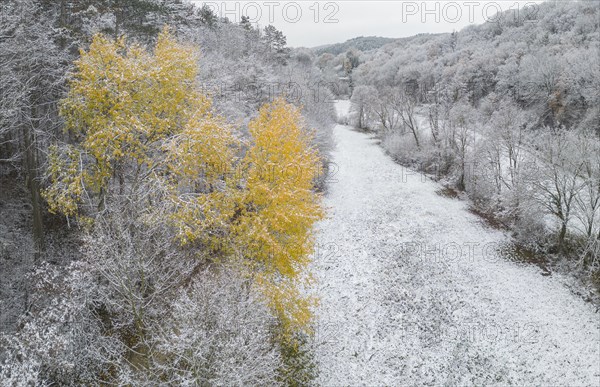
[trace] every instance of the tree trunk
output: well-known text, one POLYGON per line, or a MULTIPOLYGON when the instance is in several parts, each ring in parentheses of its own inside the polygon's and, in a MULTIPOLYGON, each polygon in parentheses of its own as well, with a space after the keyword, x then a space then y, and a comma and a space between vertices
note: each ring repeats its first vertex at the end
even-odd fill
MULTIPOLYGON (((33 230, 33 234, 35 254, 36 263, 44 250, 44 234, 40 190, 37 171, 39 167, 38 163, 35 136, 32 129, 27 123, 22 123, 25 152, 24 152, 26 175, 26 182, 30 193, 32 208, 33 230)), ((32 108, 32 114, 36 110, 32 108)))
POLYGON ((4 135, 0 137, 0 159, 4 159, 9 160, 13 157, 14 153, 12 146, 12 144, 13 140, 11 135, 11 131, 9 129, 4 135))
POLYGON ((461 174, 459 180, 457 184, 457 189, 460 191, 465 191, 466 187, 465 182, 465 167, 463 163, 461 174))
POLYGON ((60 16, 59 18, 61 27, 66 27, 67 25, 66 5, 66 0, 61 0, 60 3, 60 16))
POLYGON ((359 118, 358 125, 359 129, 363 129, 363 108, 361 104, 359 112, 359 118))
POLYGON ((414 137, 416 144, 416 146, 419 150, 420 148, 420 144, 418 136, 416 129, 412 124, 411 127, 410 127, 414 137))
POLYGON ((566 235, 567 229, 567 225, 564 223, 563 223, 560 230, 558 240, 558 248, 559 252, 563 252, 564 246, 564 242, 566 235))

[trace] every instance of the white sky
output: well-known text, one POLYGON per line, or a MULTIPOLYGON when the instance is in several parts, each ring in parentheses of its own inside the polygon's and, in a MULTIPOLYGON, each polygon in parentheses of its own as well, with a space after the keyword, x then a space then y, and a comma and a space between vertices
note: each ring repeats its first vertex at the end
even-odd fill
POLYGON ((233 21, 239 22, 241 15, 248 15, 253 23, 257 23, 262 27, 272 24, 286 35, 289 47, 303 46, 310 47, 346 41, 351 38, 361 36, 379 36, 395 38, 410 36, 421 33, 438 33, 459 30, 468 25, 494 21, 492 16, 499 10, 514 9, 514 17, 523 17, 525 12, 532 13, 535 9, 527 11, 523 7, 542 1, 519 1, 515 0, 475 1, 464 0, 448 1, 417 0, 413 1, 399 0, 375 1, 359 0, 325 1, 267 1, 194 1, 197 5, 208 4, 218 15, 227 17, 233 21))

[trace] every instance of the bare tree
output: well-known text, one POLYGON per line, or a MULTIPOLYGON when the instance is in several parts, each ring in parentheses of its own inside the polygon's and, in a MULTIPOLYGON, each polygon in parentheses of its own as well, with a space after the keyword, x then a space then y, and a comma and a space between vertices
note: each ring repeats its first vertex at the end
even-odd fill
POLYGON ((356 124, 359 129, 364 129, 368 128, 372 108, 372 104, 376 94, 376 90, 371 86, 358 86, 353 91, 351 99, 351 113, 356 117, 356 124))
POLYGON ((459 177, 457 183, 458 190, 466 190, 467 175, 470 171, 468 169, 468 156, 472 148, 475 139, 474 136, 473 125, 475 112, 473 108, 466 104, 456 104, 450 112, 448 133, 446 141, 455 154, 458 160, 459 177))
POLYGON ((43 11, 39 5, 31 0, 16 1, 10 0, 5 6, 10 12, 0 22, 0 65, 3 71, 0 76, 2 81, 0 100, 0 121, 4 129, 0 129, 0 141, 4 146, 4 152, 0 152, 4 160, 22 166, 31 198, 35 251, 38 258, 44 249, 43 212, 40 191, 40 170, 43 163, 40 152, 48 138, 58 132, 59 123, 58 116, 57 101, 60 97, 67 67, 66 63, 67 55, 57 47, 51 34, 52 28, 51 20, 43 17, 43 11))
POLYGON ((523 181, 527 147, 526 140, 527 118, 526 114, 510 101, 502 101, 493 113, 489 123, 490 129, 487 135, 486 148, 492 168, 497 194, 501 194, 504 188, 510 195, 510 207, 514 216, 518 216, 518 211, 524 188, 523 181))
POLYGON ((587 133, 580 134, 578 143, 578 147, 581 157, 584 161, 582 173, 583 187, 580 193, 575 198, 576 209, 575 213, 583 227, 582 231, 585 238, 585 244, 582 255, 584 263, 593 268, 597 266, 600 255, 600 141, 595 133, 587 133))
POLYGON ((175 242, 173 232, 163 214, 167 209, 149 205, 149 195, 157 204, 161 191, 147 185, 139 195, 123 197, 108 196, 106 210, 96 218, 94 227, 84 241, 82 258, 63 271, 44 263, 33 272, 31 279, 37 285, 28 315, 23 318, 23 328, 14 336, 0 336, 0 348, 6 355, 6 361, 0 369, 0 379, 19 385, 33 384, 86 385, 106 384, 125 385, 158 385, 162 384, 238 386, 251 385, 277 385, 277 370, 281 365, 279 348, 272 340, 272 330, 276 322, 261 294, 252 284, 250 276, 238 265, 212 264, 201 249, 184 249, 175 242))
POLYGON ((393 103, 393 91, 389 88, 385 88, 379 92, 379 95, 374 99, 373 104, 373 110, 379 121, 384 131, 394 131, 396 128, 400 118, 396 113, 393 103))
POLYGON ((579 156, 579 150, 573 134, 563 129, 549 130, 538 137, 536 144, 542 164, 538 178, 535 184, 541 194, 539 198, 542 205, 559 221, 559 230, 557 240, 557 247, 560 252, 564 251, 564 244, 578 194, 586 186, 582 181, 582 177, 585 170, 585 163, 579 156))
POLYGON ((404 126, 410 130, 414 138, 417 148, 421 148, 419 127, 416 110, 418 101, 416 96, 411 95, 403 88, 399 88, 395 90, 393 98, 393 108, 395 112, 400 118, 404 126))
POLYGON ((173 303, 173 307, 158 324, 154 325, 154 347, 158 356, 153 356, 153 367, 161 377, 156 379, 166 381, 172 385, 216 385, 220 386, 277 385, 277 370, 281 359, 276 347, 271 341, 271 328, 275 322, 264 302, 256 291, 238 270, 225 267, 218 269, 209 267, 202 270, 193 278, 188 287, 181 289, 173 303))

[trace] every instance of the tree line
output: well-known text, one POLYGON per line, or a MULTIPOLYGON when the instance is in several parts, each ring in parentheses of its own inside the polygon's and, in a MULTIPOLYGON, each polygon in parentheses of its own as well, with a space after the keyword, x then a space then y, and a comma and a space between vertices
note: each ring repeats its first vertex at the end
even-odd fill
POLYGON ((430 174, 453 188, 466 192, 479 212, 492 217, 512 230, 519 244, 560 261, 565 256, 573 272, 597 273, 599 268, 600 226, 600 108, 600 67, 595 65, 600 51, 598 17, 600 10, 596 2, 548 2, 536 6, 536 12, 505 11, 488 22, 448 34, 422 35, 397 40, 378 49, 363 52, 353 49, 339 55, 322 54, 316 63, 330 80, 341 79, 337 90, 352 97, 351 123, 363 129, 376 131, 382 139, 382 145, 397 160, 430 174))
POLYGON ((208 94, 201 87, 208 80, 264 86, 268 81, 309 85, 320 81, 318 70, 297 51, 286 48, 285 35, 271 26, 259 30, 244 19, 239 25, 218 17, 205 7, 199 9, 179 0, 75 1, 10 0, 4 4, 0 28, 0 154, 2 173, 14 185, 25 184, 30 196, 34 257, 21 280, 25 301, 16 325, 0 336, 0 379, 16 384, 206 384, 227 385, 308 383, 316 373, 308 348, 311 336, 313 299, 304 291, 311 284, 308 268, 313 244, 312 225, 323 216, 318 189, 322 188, 334 117, 333 106, 308 94, 292 101, 266 94, 234 100, 229 93, 208 94))

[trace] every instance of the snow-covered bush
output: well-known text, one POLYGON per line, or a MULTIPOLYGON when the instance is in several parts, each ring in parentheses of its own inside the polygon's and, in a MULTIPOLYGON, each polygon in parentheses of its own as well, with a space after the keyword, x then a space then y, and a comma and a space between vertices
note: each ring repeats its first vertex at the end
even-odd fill
POLYGON ((226 386, 277 385, 277 370, 280 365, 280 358, 277 347, 271 340, 270 328, 276 324, 268 309, 248 280, 243 278, 240 273, 230 268, 215 269, 209 267, 198 272, 188 286, 180 290, 169 312, 164 314, 160 322, 152 327, 152 343, 157 355, 153 357, 152 368, 160 376, 159 380, 167 382, 172 385, 203 385, 226 386))
POLYGON ((274 385, 281 362, 278 347, 272 340, 273 316, 247 274, 224 265, 211 265, 205 256, 182 249, 175 244, 172 232, 164 220, 138 208, 109 201, 104 215, 98 217, 82 248, 82 259, 69 267, 60 269, 50 265, 41 266, 29 279, 36 285, 32 295, 30 312, 23 320, 17 334, 0 337, 0 353, 4 353, 5 360, 0 369, 0 379, 12 385, 91 385, 105 383, 120 385, 158 385, 166 382, 176 385, 274 385))
POLYGON ((115 337, 105 333, 102 322, 94 308, 93 295, 99 288, 87 274, 86 265, 78 262, 67 268, 59 268, 46 264, 40 266, 27 278, 36 285, 32 288, 29 313, 21 318, 21 328, 13 335, 0 336, 0 353, 4 352, 6 357, 4 364, 0 367, 0 379, 8 385, 50 385, 54 384, 67 385, 95 384, 102 372, 123 353, 124 348, 115 337))

